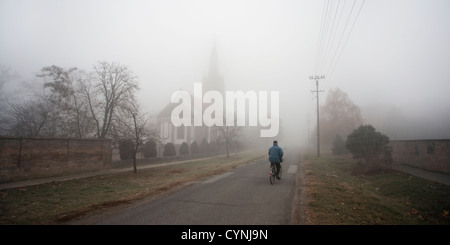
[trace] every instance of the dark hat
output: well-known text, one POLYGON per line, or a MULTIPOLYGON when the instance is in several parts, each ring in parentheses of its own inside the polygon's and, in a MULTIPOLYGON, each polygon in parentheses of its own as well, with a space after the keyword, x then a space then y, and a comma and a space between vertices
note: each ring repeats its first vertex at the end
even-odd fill
POLYGON ((274 140, 273 143, 276 144, 278 143, 277 140, 274 140))

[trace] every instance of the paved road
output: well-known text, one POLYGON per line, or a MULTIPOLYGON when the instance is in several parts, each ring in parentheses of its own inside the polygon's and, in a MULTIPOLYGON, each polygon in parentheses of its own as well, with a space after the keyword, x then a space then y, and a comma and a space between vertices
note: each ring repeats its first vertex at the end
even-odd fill
POLYGON ((268 174, 269 164, 266 159, 262 159, 233 170, 233 171, 197 182, 171 194, 117 211, 107 216, 103 215, 98 216, 95 220, 90 220, 91 224, 111 225, 118 224, 131 224, 136 225, 140 224, 191 225, 270 225, 289 224, 291 216, 291 208, 295 187, 295 178, 297 171, 298 159, 288 155, 283 163, 283 175, 281 180, 270 186, 268 174))

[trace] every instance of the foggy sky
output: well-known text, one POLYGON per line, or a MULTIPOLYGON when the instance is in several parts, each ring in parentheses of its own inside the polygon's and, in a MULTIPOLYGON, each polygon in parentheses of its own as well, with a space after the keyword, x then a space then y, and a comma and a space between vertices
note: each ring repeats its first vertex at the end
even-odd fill
MULTIPOLYGON (((67 68, 75 66, 89 71, 97 61, 120 62, 136 73, 140 85, 139 98, 146 111, 156 114, 168 103, 173 92, 179 89, 192 91, 194 82, 201 82, 208 70, 209 59, 214 40, 216 41, 220 72, 224 79, 227 90, 280 90, 280 104, 281 126, 305 143, 307 136, 307 114, 310 114, 310 131, 315 124, 316 104, 312 91, 316 85, 308 76, 325 75, 326 79, 320 81, 321 105, 325 100, 328 90, 338 87, 349 95, 350 99, 361 108, 366 120, 396 139, 429 138, 450 138, 450 2, 446 0, 366 0, 333 73, 316 74, 315 65, 325 1, 277 1, 161 0, 146 1, 76 0, 0 0, 0 65, 8 67, 20 77, 15 82, 36 80, 35 75, 42 67, 55 65, 67 68), (402 127, 406 121, 410 127, 408 131, 402 127)), ((334 1, 350 7, 354 1, 334 1)), ((364 1, 357 0, 355 6, 360 6, 364 1)))

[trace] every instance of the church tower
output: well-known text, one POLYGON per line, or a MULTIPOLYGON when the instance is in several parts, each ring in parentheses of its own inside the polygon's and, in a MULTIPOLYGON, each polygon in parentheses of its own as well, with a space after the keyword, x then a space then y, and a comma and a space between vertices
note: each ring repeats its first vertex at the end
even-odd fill
POLYGON ((224 97, 225 93, 225 89, 223 77, 220 74, 219 70, 218 57, 216 45, 216 41, 214 40, 212 49, 210 59, 209 67, 207 76, 203 78, 203 93, 204 93, 211 90, 219 91, 224 97))
MULTIPOLYGON (((222 94, 223 98, 225 97, 225 89, 223 77, 220 75, 218 57, 215 38, 213 44, 209 64, 209 68, 206 75, 203 79, 202 83, 203 95, 208 91, 217 91, 222 94)), ((220 140, 220 133, 217 128, 213 127, 204 127, 204 138, 208 143, 215 142, 220 140)), ((205 103, 204 106, 208 106, 205 103)))

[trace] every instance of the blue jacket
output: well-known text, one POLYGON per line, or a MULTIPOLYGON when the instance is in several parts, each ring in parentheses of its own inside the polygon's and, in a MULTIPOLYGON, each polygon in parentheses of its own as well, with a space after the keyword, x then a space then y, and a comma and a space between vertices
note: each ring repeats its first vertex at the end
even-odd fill
POLYGON ((283 155, 284 154, 282 148, 277 145, 272 145, 274 146, 270 147, 268 152, 269 154, 269 161, 272 162, 281 162, 283 155))

